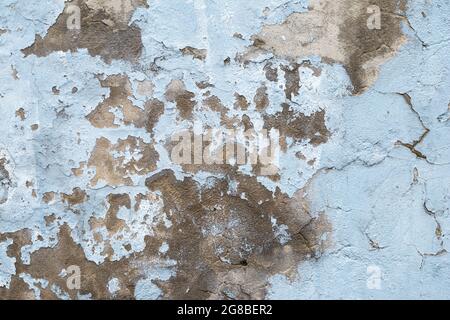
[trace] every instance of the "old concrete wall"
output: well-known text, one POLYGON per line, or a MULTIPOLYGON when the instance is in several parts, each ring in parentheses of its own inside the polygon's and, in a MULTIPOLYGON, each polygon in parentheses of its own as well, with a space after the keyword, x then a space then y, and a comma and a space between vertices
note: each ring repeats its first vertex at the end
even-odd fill
POLYGON ((177 299, 450 298, 450 263, 447 235, 450 230, 450 2, 446 0, 221 0, 50 0, 46 1, 0 0, 0 257, 0 299, 177 299))

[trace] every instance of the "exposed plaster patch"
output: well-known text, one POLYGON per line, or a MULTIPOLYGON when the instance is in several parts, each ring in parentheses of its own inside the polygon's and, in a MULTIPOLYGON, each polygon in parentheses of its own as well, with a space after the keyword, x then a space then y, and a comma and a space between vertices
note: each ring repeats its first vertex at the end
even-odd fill
POLYGON ((309 116, 300 113, 296 113, 288 104, 284 104, 282 111, 270 116, 268 115, 265 116, 265 125, 268 129, 273 128, 280 130, 282 136, 292 138, 297 141, 307 140, 314 145, 318 145, 326 142, 331 134, 326 126, 325 117, 325 111, 323 110, 316 112, 309 116))
POLYGON ((176 276, 167 281, 158 283, 164 290, 166 297, 195 299, 216 298, 227 298, 226 290, 232 290, 238 298, 263 298, 265 294, 265 281, 270 274, 281 272, 295 277, 295 272, 292 268, 296 261, 313 257, 328 245, 320 241, 322 234, 332 231, 324 216, 313 218, 309 214, 306 202, 299 193, 294 200, 280 194, 274 196, 254 179, 230 172, 227 179, 217 179, 213 187, 201 189, 191 178, 178 182, 170 171, 165 171, 146 180, 146 184, 151 190, 163 193, 165 212, 170 212, 173 226, 164 238, 168 245, 167 257, 178 262, 176 276), (278 243, 280 233, 274 230, 272 224, 273 216, 283 224, 286 242, 278 243), (239 183, 235 194, 227 193, 230 179, 236 179, 239 183), (237 198, 236 194, 247 194, 248 198, 237 198))
POLYGON ((199 49, 188 46, 180 50, 181 51, 183 55, 189 55, 196 59, 204 61, 206 59, 207 55, 207 50, 203 49, 199 49))
POLYGON ((180 116, 185 119, 190 117, 196 104, 196 100, 193 100, 195 96, 192 92, 186 90, 185 84, 180 80, 172 80, 169 84, 166 89, 165 97, 167 101, 175 103, 180 113, 180 116))
POLYGON ((155 170, 158 159, 158 154, 154 149, 152 144, 145 143, 143 139, 131 136, 124 139, 120 139, 115 143, 111 143, 107 138, 101 138, 97 139, 95 147, 86 166, 95 168, 95 175, 91 180, 91 185, 95 186, 100 183, 104 183, 110 186, 129 185, 133 185, 132 175, 145 175, 155 170))
POLYGON ((55 24, 51 26, 44 37, 37 35, 34 43, 30 46, 22 50, 25 56, 33 54, 41 57, 46 56, 55 51, 69 51, 74 52, 85 47, 92 56, 99 56, 104 60, 109 63, 113 60, 123 59, 136 63, 142 52, 141 31, 136 25, 129 25, 133 12, 139 7, 147 7, 146 0, 117 0, 112 1, 96 0, 66 0, 64 12, 58 17, 55 24), (80 10, 80 29, 68 29, 67 24, 73 13, 69 8, 76 5, 80 10))
POLYGON ((253 45, 238 59, 244 62, 248 61, 265 51, 269 51, 277 56, 289 59, 304 58, 310 56, 319 56, 325 61, 343 64, 348 72, 352 81, 355 93, 360 93, 366 90, 377 78, 379 66, 394 55, 405 41, 401 28, 401 24, 404 19, 402 15, 406 9, 406 0, 381 0, 376 2, 382 13, 383 28, 370 30, 367 26, 367 21, 369 17, 367 10, 373 2, 366 0, 357 2, 346 0, 330 1, 316 0, 310 2, 310 10, 306 12, 293 13, 281 24, 263 26, 261 33, 253 36, 253 45))
MULTIPOLYGON (((143 109, 134 105, 131 99, 133 95, 131 83, 126 75, 112 75, 103 80, 99 79, 102 87, 109 88, 110 92, 109 96, 100 103, 87 117, 87 118, 94 127, 101 128, 118 128, 122 123, 128 126, 133 125, 137 128, 145 128, 148 132, 152 132, 153 127, 164 110, 164 105, 156 99, 152 100, 146 100, 145 104, 143 109)), ((138 86, 138 93, 147 96, 151 96, 152 86, 151 82, 141 82, 138 86)))

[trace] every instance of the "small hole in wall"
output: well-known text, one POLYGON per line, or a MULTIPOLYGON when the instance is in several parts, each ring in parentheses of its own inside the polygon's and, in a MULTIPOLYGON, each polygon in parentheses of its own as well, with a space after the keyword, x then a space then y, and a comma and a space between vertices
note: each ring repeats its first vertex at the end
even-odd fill
POLYGON ((244 266, 248 266, 248 264, 247 260, 243 259, 245 260, 241 260, 240 263, 240 265, 244 266))

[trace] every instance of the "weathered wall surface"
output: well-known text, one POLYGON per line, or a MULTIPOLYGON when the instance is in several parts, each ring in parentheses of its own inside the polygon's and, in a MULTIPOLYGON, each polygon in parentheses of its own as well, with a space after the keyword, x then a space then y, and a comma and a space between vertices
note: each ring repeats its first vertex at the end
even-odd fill
POLYGON ((450 298, 450 260, 447 236, 450 229, 450 1, 446 0, 257 0, 253 1, 163 0, 52 0, 46 1, 0 0, 0 247, 0 299, 174 299, 450 298), (246 144, 248 140, 258 141, 256 150, 246 144))

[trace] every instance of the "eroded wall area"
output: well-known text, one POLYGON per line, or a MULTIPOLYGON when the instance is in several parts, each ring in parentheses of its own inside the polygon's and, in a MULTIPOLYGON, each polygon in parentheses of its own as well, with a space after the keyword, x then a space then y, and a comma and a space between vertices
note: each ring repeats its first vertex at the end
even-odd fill
POLYGON ((431 269, 447 266, 446 241, 448 206, 448 137, 448 70, 442 61, 448 61, 445 15, 450 9, 446 1, 411 3, 402 0, 354 1, 224 1, 80 0, 37 3, 19 0, 6 0, 0 4, 0 106, 2 110, 0 144, 0 299, 223 299, 387 297, 432 295, 444 297, 445 281, 431 269), (422 283, 420 291, 401 284, 405 271, 411 276, 411 283, 422 283), (380 285, 370 286, 374 270, 380 274, 380 285), (248 139, 259 142, 256 151, 249 146, 248 139))

